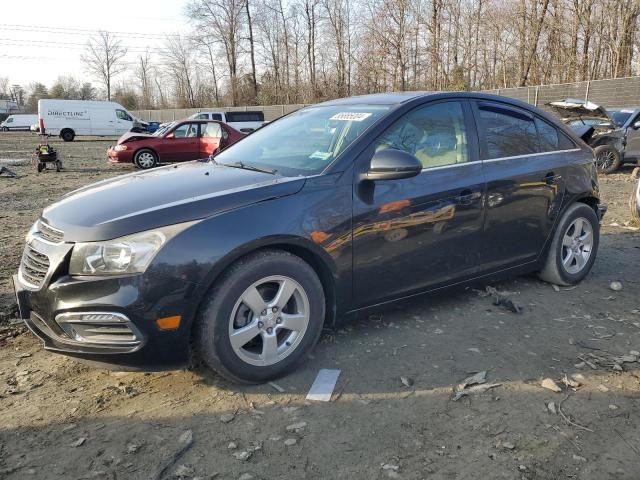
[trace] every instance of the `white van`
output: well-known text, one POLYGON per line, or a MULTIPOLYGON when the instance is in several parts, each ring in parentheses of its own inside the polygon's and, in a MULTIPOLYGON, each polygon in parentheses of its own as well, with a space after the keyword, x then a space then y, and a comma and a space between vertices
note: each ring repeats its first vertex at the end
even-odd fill
POLYGON ((246 133, 251 132, 259 128, 265 123, 264 118, 264 112, 260 111, 216 112, 208 111, 210 112, 199 112, 194 114, 189 117, 191 119, 216 120, 225 123, 239 131, 246 133))
POLYGON ((28 131, 30 128, 30 126, 38 121, 38 116, 34 114, 14 114, 9 116, 6 120, 0 123, 0 130, 4 131, 15 130, 23 130, 28 131))
POLYGON ((99 101, 42 99, 38 103, 38 114, 40 133, 59 136, 65 141, 72 141, 77 136, 118 136, 132 129, 136 123, 133 116, 123 107, 115 102, 99 101))

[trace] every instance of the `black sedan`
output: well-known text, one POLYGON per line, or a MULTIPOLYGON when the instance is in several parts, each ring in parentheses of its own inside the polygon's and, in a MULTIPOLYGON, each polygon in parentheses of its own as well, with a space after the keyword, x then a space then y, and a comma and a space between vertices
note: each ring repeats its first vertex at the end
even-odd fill
POLYGON ((232 381, 261 382, 289 373, 317 343, 323 325, 332 326, 367 308, 478 279, 536 271, 546 281, 567 286, 581 281, 590 271, 598 250, 600 218, 606 209, 600 201, 593 152, 565 126, 534 107, 512 99, 472 93, 395 93, 341 99, 302 109, 266 126, 210 159, 129 174, 79 189, 46 208, 29 233, 19 271, 14 280, 21 316, 49 350, 85 359, 141 369, 184 367, 193 356, 232 381))

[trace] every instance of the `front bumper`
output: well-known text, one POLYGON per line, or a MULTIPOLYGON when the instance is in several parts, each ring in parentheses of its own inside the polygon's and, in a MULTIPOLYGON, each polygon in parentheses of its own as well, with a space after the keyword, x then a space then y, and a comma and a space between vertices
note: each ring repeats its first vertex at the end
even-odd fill
POLYGON ((76 278, 62 275, 37 291, 24 286, 17 274, 12 277, 20 314, 31 331, 44 342, 44 349, 91 361, 123 367, 127 369, 156 370, 178 368, 187 365, 189 360, 189 334, 196 304, 192 297, 194 286, 189 282, 162 274, 145 273, 140 275, 116 278, 76 278), (78 330, 81 335, 74 335, 75 330, 61 320, 87 313, 95 313, 96 323, 88 326, 86 321, 78 330), (161 330, 156 323, 156 319, 178 315, 182 318, 179 328, 172 330, 161 330), (122 318, 122 324, 100 321, 100 313, 122 318))
POLYGON ((608 209, 608 205, 604 203, 598 203, 597 208, 597 212, 599 220, 602 221, 602 220, 608 209))
POLYGON ((132 152, 128 150, 121 151, 117 151, 111 146, 107 151, 107 157, 109 162, 114 163, 131 163, 133 158, 132 152))

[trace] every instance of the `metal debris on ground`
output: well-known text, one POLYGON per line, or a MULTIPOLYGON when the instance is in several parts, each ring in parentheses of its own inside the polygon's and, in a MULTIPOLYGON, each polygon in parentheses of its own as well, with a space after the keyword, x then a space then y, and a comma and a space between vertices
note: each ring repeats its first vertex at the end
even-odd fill
POLYGON ((0 166, 0 175, 5 175, 11 178, 17 178, 17 174, 8 168, 3 166, 0 166))
POLYGON ((457 401, 463 397, 481 393, 483 393, 491 389, 498 387, 502 385, 502 383, 496 383, 492 384, 485 384, 477 385, 455 392, 452 398, 452 401, 457 401))
POLYGON ((639 361, 640 356, 633 354, 637 351, 632 351, 628 354, 620 355, 616 355, 602 350, 598 350, 597 353, 593 352, 578 355, 578 358, 592 369, 605 368, 614 371, 625 371, 624 365, 628 363, 635 363, 639 361))
POLYGON ((467 378, 458 386, 458 390, 464 390, 468 386, 486 383, 486 377, 487 371, 481 371, 467 378))
POLYGON ((550 378, 545 378, 541 383, 541 387, 552 391, 557 393, 562 391, 562 389, 558 386, 556 382, 550 378))
POLYGON ((155 480, 159 480, 163 478, 168 470, 180 459, 193 444, 193 432, 189 429, 182 433, 178 439, 179 449, 166 461, 164 465, 154 477, 155 480))
POLYGON ((306 397, 307 400, 329 402, 341 371, 336 369, 321 369, 319 372, 306 397))
POLYGON ((512 299, 509 295, 509 292, 501 292, 493 287, 487 286, 486 288, 486 292, 493 297, 493 304, 497 306, 502 306, 514 313, 518 313, 519 314, 523 312, 523 307, 512 299))
POLYGON ((405 387, 409 388, 413 386, 414 385, 414 381, 412 378, 404 376, 401 376, 400 378, 401 382, 405 387))

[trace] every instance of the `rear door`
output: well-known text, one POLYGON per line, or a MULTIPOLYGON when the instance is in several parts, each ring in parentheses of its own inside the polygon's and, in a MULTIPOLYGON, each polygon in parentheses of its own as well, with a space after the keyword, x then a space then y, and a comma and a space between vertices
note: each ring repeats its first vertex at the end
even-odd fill
POLYGON ((211 122, 201 124, 201 128, 202 132, 200 140, 200 158, 205 158, 217 152, 223 143, 223 136, 224 132, 220 124, 211 122))
POLYGON ((162 161, 182 161, 195 160, 200 158, 200 126, 199 122, 186 122, 178 125, 170 132, 166 136, 161 143, 159 142, 158 152, 162 161))
POLYGON ((448 100, 415 108, 392 124, 358 159, 357 167, 360 173, 366 171, 374 152, 387 148, 399 149, 415 155, 423 164, 423 170, 418 176, 406 179, 381 181, 360 181, 356 174, 354 189, 353 217, 354 295, 357 307, 394 298, 453 282, 473 275, 480 267, 479 258, 483 251, 483 197, 484 185, 483 166, 478 157, 476 139, 468 103, 462 100, 448 100))
POLYGON ((484 269, 493 270, 523 264, 534 260, 538 257, 551 233, 560 209, 564 192, 567 157, 576 147, 574 143, 553 125, 525 110, 501 102, 476 101, 474 111, 479 133, 480 149, 487 181, 486 202, 484 269))

